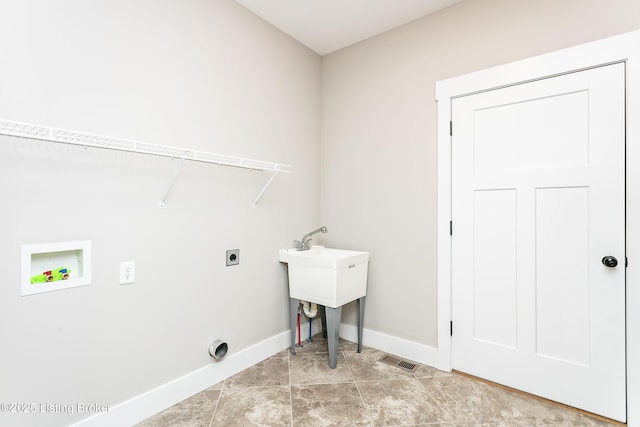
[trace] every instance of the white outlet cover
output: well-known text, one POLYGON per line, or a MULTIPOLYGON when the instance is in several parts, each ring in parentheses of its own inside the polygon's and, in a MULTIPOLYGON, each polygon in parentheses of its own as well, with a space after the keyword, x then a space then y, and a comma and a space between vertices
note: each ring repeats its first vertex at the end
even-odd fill
POLYGON ((125 262, 120 262, 120 284, 122 285, 127 284, 131 284, 135 282, 135 261, 129 261, 125 262))

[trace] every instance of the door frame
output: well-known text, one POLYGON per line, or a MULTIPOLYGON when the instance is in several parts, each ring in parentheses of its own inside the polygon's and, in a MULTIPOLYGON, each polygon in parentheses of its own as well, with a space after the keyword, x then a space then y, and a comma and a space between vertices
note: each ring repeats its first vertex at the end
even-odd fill
POLYGON ((640 425, 640 219, 640 134, 640 78, 640 30, 605 39, 440 81, 436 83, 436 96, 438 116, 438 165, 437 260, 438 357, 437 368, 447 371, 452 369, 450 325, 452 308, 451 288, 451 275, 452 261, 450 227, 451 215, 451 172, 452 168, 450 124, 452 99, 470 94, 564 74, 618 62, 626 62, 626 116, 634 119, 626 120, 626 251, 629 262, 626 272, 627 401, 627 422, 629 426, 640 425))

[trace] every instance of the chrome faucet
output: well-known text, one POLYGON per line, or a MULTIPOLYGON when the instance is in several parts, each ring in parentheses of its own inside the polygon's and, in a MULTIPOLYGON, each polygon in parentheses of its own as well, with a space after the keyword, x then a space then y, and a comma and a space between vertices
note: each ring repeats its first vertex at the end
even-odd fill
POLYGON ((294 242, 298 251, 308 250, 310 249, 309 242, 310 241, 312 236, 320 232, 322 233, 326 233, 327 231, 326 225, 321 227, 311 232, 304 235, 300 241, 296 240, 294 242))

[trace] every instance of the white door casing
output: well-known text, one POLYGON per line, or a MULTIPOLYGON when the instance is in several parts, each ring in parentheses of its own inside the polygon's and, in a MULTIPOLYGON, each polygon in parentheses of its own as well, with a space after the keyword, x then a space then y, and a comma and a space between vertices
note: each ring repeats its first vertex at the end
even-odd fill
POLYGON ((624 205, 624 160, 625 78, 624 62, 462 97, 452 101, 452 218, 455 231, 452 237, 452 368, 621 421, 626 419, 625 376, 625 285, 624 262, 613 269, 602 264, 602 256, 613 255, 623 262, 625 254, 624 205))
POLYGON ((627 400, 627 426, 640 426, 640 285, 640 191, 640 121, 632 118, 640 117, 640 49, 640 30, 624 34, 459 76, 436 82, 436 98, 438 105, 438 216, 437 225, 438 267, 437 272, 438 294, 438 342, 436 367, 446 371, 451 371, 451 338, 450 334, 451 306, 451 237, 449 232, 451 216, 451 138, 449 131, 452 101, 456 98, 475 93, 564 74, 622 61, 626 63, 626 251, 629 262, 626 273, 627 400))

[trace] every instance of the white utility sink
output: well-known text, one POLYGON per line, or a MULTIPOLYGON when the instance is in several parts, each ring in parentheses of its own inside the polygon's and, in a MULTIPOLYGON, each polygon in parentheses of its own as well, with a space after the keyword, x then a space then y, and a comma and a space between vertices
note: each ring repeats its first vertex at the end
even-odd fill
POLYGON ((312 246, 310 250, 300 251, 294 248, 279 250, 279 261, 288 264, 289 286, 290 298, 316 303, 327 307, 336 308, 366 295, 367 273, 369 256, 368 252, 326 248, 321 246, 312 246))

